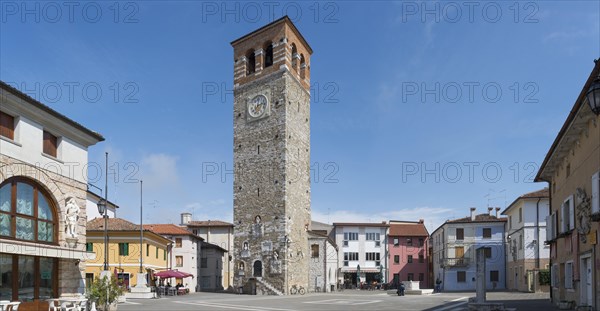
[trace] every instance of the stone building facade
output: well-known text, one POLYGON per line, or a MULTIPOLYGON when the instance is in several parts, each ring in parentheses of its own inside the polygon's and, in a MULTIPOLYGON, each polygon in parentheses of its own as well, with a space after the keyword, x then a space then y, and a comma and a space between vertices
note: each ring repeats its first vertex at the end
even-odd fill
MULTIPOLYGON (((600 169, 600 117, 593 113, 586 98, 586 94, 595 79, 600 79, 600 61, 596 61, 595 65, 577 97, 567 118, 548 151, 537 175, 535 181, 549 183, 550 214, 546 218, 546 236, 545 243, 550 246, 550 261, 551 283, 550 296, 553 303, 557 304, 568 302, 584 309, 598 310, 600 306, 600 264, 598 242, 598 233, 600 229, 600 169)), ((565 103, 555 103, 560 106, 565 103)))
POLYGON ((88 164, 87 148, 105 139, 101 135, 86 128, 5 83, 0 82, 0 272, 2 279, 0 286, 0 300, 21 300, 23 309, 47 309, 44 299, 62 296, 77 296, 84 293, 86 260, 94 258, 95 254, 86 252, 86 230, 87 178, 84 168, 88 164))
POLYGON ((310 71, 309 59, 312 50, 290 19, 286 16, 232 42, 235 62, 234 71, 234 249, 234 285, 252 292, 258 287, 264 292, 275 294, 287 294, 291 286, 308 287, 308 231, 310 227, 310 71))
POLYGON ((309 231, 310 263, 309 270, 310 268, 308 292, 330 292, 335 291, 338 278, 338 249, 336 243, 325 233, 314 231, 309 231))

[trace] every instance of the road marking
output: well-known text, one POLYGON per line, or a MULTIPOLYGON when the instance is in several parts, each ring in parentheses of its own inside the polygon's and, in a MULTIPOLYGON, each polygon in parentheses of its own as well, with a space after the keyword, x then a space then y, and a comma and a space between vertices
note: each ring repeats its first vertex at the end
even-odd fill
POLYGON ((199 301, 195 302, 189 302, 175 301, 176 303, 185 304, 204 306, 211 307, 227 309, 243 310, 256 311, 266 311, 270 310, 277 311, 294 311, 296 310, 289 309, 277 308, 257 306, 243 306, 227 304, 208 302, 199 301))
POLYGON ((328 299, 330 300, 312 301, 304 302, 302 303, 313 304, 324 304, 343 305, 361 305, 381 302, 381 300, 358 300, 338 299, 328 299))
MULTIPOLYGON (((462 305, 467 304, 467 301, 463 301, 463 302, 458 303, 447 306, 442 308, 436 309, 434 310, 438 311, 441 311, 455 308, 462 305)), ((450 301, 454 302, 462 300, 469 298, 467 297, 461 297, 450 301)))

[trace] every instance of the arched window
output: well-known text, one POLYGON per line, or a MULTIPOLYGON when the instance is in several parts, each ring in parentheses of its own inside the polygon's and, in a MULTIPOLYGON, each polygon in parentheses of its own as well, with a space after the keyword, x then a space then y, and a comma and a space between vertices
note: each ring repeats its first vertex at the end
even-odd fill
POLYGON ((254 73, 255 71, 255 63, 256 65, 255 58, 255 54, 254 50, 251 50, 247 52, 246 56, 247 60, 247 64, 246 66, 247 70, 246 71, 246 75, 249 75, 254 73))
POLYGON ((269 42, 265 49, 264 64, 264 69, 273 65, 273 44, 269 42))
POLYGON ((22 178, 10 178, 0 185, 0 236, 22 240, 57 244, 56 231, 57 227, 56 214, 53 202, 43 189, 37 184, 32 181, 22 178))
POLYGON ((303 54, 301 54, 300 57, 300 77, 301 79, 305 79, 306 64, 305 59, 303 54))
POLYGON ((292 68, 297 71, 298 70, 297 66, 298 66, 297 56, 298 56, 297 48, 295 44, 293 42, 291 46, 292 48, 292 68))

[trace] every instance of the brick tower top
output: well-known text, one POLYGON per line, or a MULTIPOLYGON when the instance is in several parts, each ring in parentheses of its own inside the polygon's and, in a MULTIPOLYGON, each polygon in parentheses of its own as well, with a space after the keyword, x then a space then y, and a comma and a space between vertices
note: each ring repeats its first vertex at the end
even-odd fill
POLYGON ((289 70, 309 93, 310 87, 310 57, 313 53, 312 49, 287 15, 231 42, 234 52, 234 88, 281 70, 289 70))

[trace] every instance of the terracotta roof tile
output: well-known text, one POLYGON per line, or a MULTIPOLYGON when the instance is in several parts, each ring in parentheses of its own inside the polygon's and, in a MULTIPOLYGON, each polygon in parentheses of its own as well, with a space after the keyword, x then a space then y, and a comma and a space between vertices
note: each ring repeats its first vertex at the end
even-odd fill
POLYGON ((390 222, 389 236, 430 236, 423 222, 398 222, 396 223, 390 222))
MULTIPOLYGON (((109 231, 139 231, 140 229, 139 225, 137 225, 126 220, 121 218, 108 218, 107 222, 109 231)), ((104 231, 104 218, 95 218, 87 222, 86 227, 87 231, 104 231)))
POLYGON ((208 220, 206 221, 190 221, 187 225, 187 226, 194 227, 233 227, 234 225, 230 223, 218 220, 208 220))
POLYGON ((528 193, 524 194, 520 196, 516 199, 507 207, 500 213, 505 216, 507 212, 521 199, 528 199, 545 198, 549 198, 549 189, 547 188, 543 188, 543 189, 528 193))
POLYGON ((181 227, 174 224, 148 224, 143 227, 148 230, 149 230, 161 235, 193 235, 192 233, 181 227))

